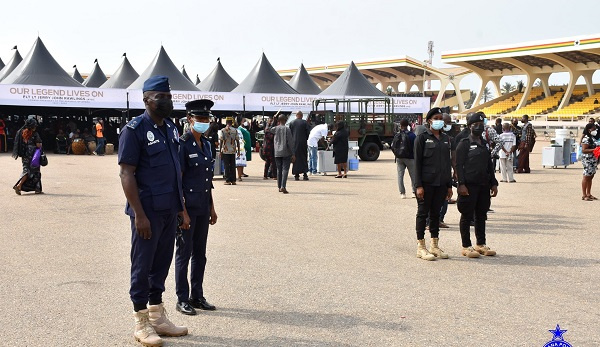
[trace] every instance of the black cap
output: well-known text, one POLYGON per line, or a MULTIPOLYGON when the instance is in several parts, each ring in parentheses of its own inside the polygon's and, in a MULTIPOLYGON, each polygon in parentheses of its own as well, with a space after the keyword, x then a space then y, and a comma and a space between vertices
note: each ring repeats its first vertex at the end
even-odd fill
POLYGON ((213 101, 206 99, 202 99, 198 100, 194 100, 186 103, 185 105, 187 113, 200 116, 210 116, 210 109, 213 107, 214 103, 213 101))
POLYGON ((468 117, 467 122, 467 126, 471 126, 474 123, 479 122, 483 122, 485 118, 485 114, 482 112, 476 112, 468 117))
POLYGON ((428 120, 434 116, 435 115, 439 114, 443 114, 442 109, 438 107, 434 107, 427 113, 426 120, 428 120))
POLYGON ((38 126, 38 123, 35 119, 31 118, 30 118, 25 121, 25 128, 32 129, 38 126))

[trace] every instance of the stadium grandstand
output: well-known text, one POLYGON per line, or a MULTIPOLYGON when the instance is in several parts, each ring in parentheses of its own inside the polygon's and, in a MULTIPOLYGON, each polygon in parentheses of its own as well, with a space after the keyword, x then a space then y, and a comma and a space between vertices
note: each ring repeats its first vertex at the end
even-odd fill
MULTIPOLYGON (((399 58, 374 61, 354 62, 358 69, 370 82, 384 92, 397 96, 422 96, 426 81, 439 81, 440 85, 439 91, 425 91, 425 96, 430 96, 434 107, 447 106, 465 111, 464 102, 470 98, 470 89, 460 90, 459 87, 461 80, 472 72, 467 68, 458 67, 442 68, 437 68, 427 63, 408 56, 397 57, 399 58), (401 83, 405 84, 403 90, 399 90, 401 83), (411 91, 416 88, 418 93, 411 91)), ((306 67, 307 71, 319 87, 323 90, 339 77, 350 64, 341 64, 306 67)), ((289 80, 296 73, 297 69, 277 70, 284 79, 289 80)))
POLYGON ((593 84, 592 78, 595 72, 600 69, 600 34, 582 36, 483 48, 444 52, 442 56, 442 62, 464 68, 476 74, 483 81, 470 111, 481 110, 489 115, 520 115, 527 114, 539 120, 578 120, 600 112, 600 86, 593 84), (520 76, 525 76, 525 83, 516 91, 501 93, 501 78, 508 76, 520 76), (568 80, 564 86, 549 86, 549 77, 555 73, 568 73, 568 80), (484 88, 490 84, 498 97, 489 101, 481 103, 484 88), (584 82, 583 86, 575 84, 581 77, 584 82))

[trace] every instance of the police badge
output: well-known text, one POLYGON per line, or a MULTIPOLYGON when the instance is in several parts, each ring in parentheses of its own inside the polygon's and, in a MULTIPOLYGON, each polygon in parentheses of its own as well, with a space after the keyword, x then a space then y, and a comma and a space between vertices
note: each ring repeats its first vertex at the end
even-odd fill
POLYGON ((556 329, 554 330, 549 330, 553 335, 553 337, 551 341, 547 342, 544 346, 545 347, 572 347, 569 343, 564 340, 563 335, 567 330, 561 330, 559 325, 557 323, 556 329))

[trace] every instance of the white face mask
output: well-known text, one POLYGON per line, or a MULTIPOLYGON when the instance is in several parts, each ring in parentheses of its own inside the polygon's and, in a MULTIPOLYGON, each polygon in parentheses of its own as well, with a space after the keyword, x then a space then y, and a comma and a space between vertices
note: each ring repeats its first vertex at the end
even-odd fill
POLYGON ((448 124, 449 125, 444 125, 443 130, 446 132, 450 131, 452 127, 452 126, 448 124))
POLYGON ((596 136, 597 134, 597 130, 594 130, 593 132, 592 130, 590 134, 593 136, 596 136))

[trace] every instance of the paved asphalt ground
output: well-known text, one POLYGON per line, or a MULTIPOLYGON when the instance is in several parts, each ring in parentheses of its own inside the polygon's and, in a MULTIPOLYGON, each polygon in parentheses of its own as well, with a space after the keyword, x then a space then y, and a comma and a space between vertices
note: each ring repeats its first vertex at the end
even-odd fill
MULTIPOLYGON (((390 151, 385 151, 377 162, 361 162, 359 171, 350 173, 348 180, 314 175, 309 182, 288 181, 289 195, 278 194, 275 181, 262 181, 262 161, 255 155, 246 172, 251 176, 236 186, 224 186, 222 179, 216 179, 214 193, 219 220, 209 233, 205 295, 219 310, 188 317, 175 312, 174 277, 170 270, 164 300, 174 322, 189 326, 189 336, 165 339, 168 346, 543 346, 553 335, 547 331, 560 324, 566 341, 576 346, 600 346, 600 247, 598 224, 599 203, 580 200, 581 164, 564 169, 542 169, 540 152, 544 144, 539 142, 532 156, 532 174, 515 176, 518 183, 501 185, 488 222, 488 242, 500 255, 492 258, 468 259, 460 256, 459 214, 452 204, 445 221, 452 227, 441 231, 441 245, 452 258, 428 263, 416 258, 415 224, 416 200, 399 198, 395 165, 390 151)), ((128 218, 123 212, 125 199, 121 189, 116 156, 49 156, 50 165, 42 170, 45 195, 15 195, 11 188, 22 170, 19 162, 0 154, 0 190, 2 214, 0 221, 0 346, 135 346, 132 335, 133 327, 132 307, 128 297, 130 232, 128 218)), ((600 197, 600 187, 592 190, 600 197)))

